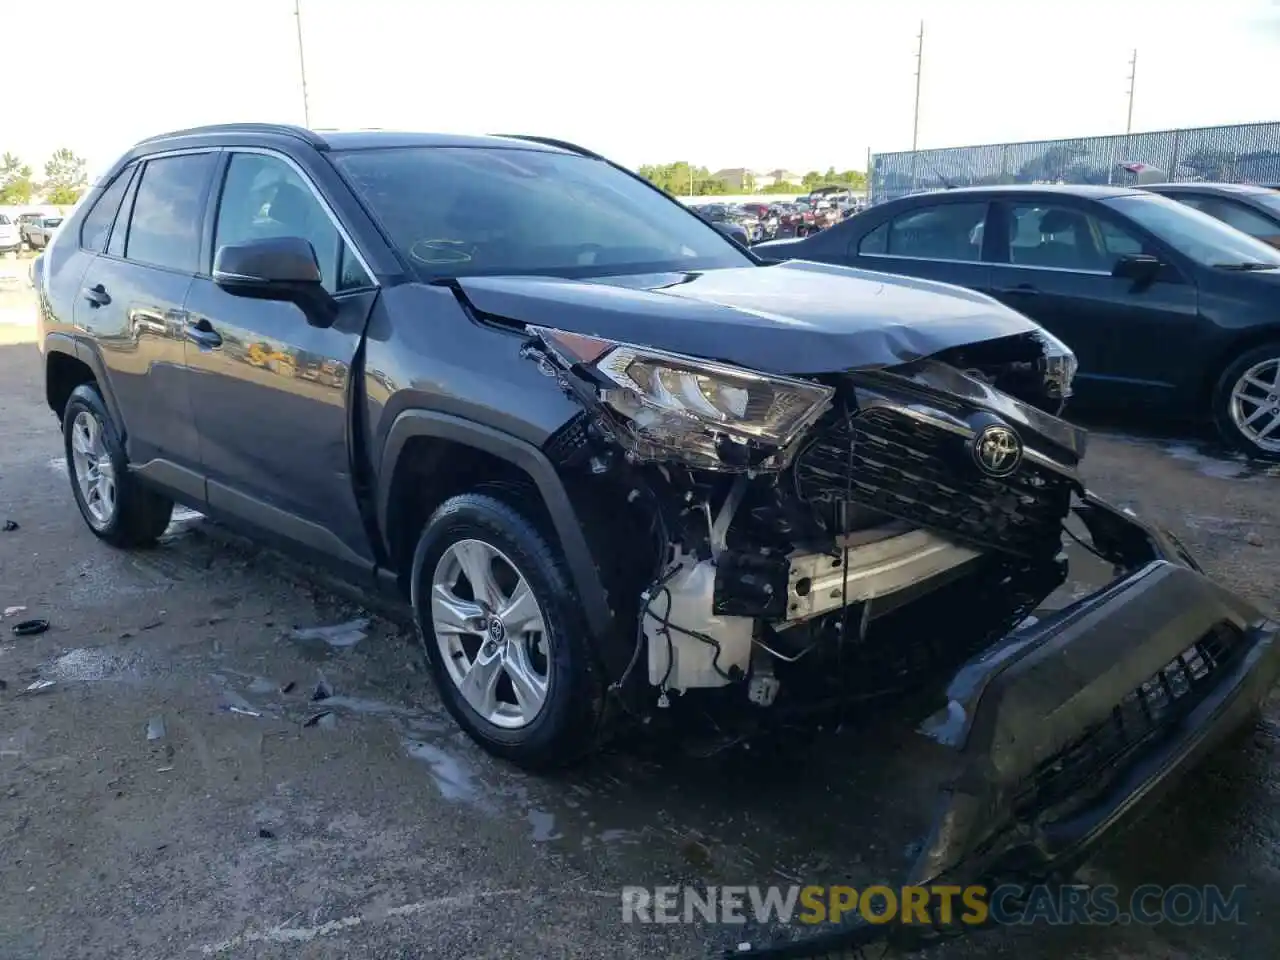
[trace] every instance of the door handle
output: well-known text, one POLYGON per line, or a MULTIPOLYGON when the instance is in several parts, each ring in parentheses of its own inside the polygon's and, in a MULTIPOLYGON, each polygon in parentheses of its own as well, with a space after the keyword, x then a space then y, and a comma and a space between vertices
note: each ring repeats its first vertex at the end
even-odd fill
POLYGON ((1020 296, 1026 297, 1033 296, 1037 296, 1041 293, 1036 287, 1030 284, 1019 284, 1012 287, 996 289, 996 293, 1001 295, 1020 296))
POLYGON ((222 338, 213 327, 207 318, 201 318, 197 320, 188 320, 187 325, 187 337, 201 347, 208 348, 218 347, 222 345, 222 338))
POLYGON ((107 305, 111 302, 111 298, 101 283, 94 286, 84 288, 83 295, 90 305, 95 308, 107 305))

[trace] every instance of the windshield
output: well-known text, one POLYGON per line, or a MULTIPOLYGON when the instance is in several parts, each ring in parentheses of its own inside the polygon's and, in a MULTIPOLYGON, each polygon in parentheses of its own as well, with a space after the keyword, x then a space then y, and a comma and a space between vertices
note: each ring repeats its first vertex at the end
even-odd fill
POLYGON ((1185 205, 1154 194, 1133 195, 1106 199, 1102 202, 1131 219, 1183 254, 1203 265, 1216 266, 1237 266, 1245 263, 1280 267, 1280 251, 1243 233, 1215 218, 1185 205))
POLYGON ((43 221, 43 225, 50 228, 59 226, 64 218, 58 217, 56 218, 45 218, 43 221))
POLYGON ((419 273, 428 278, 507 274, 583 277, 630 273, 689 271, 752 265, 753 261, 718 231, 679 204, 606 162, 576 155, 521 149, 462 147, 411 147, 335 153, 335 163, 398 249, 419 273))

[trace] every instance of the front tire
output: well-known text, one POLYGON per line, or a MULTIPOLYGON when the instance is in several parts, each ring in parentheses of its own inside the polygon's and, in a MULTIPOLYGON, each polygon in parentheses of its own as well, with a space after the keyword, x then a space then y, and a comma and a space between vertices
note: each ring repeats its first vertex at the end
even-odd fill
POLYGON ((173 502, 145 487, 131 474, 119 435, 96 384, 86 382, 72 392, 63 415, 64 444, 69 478, 77 505, 85 521, 96 536, 114 546, 124 548, 142 547, 154 543, 167 527, 171 518, 173 502))
POLYGON ((1280 460, 1280 342, 1272 342, 1246 351, 1225 369, 1215 388, 1212 413, 1216 428, 1226 443, 1253 457, 1268 460, 1280 460))
POLYGON ((410 586, 419 639, 445 705, 460 726, 487 752, 534 771, 568 765, 595 747, 602 707, 602 689, 588 643, 586 625, 559 551, 518 510, 492 496, 475 493, 452 497, 439 507, 424 527, 415 552, 410 586))

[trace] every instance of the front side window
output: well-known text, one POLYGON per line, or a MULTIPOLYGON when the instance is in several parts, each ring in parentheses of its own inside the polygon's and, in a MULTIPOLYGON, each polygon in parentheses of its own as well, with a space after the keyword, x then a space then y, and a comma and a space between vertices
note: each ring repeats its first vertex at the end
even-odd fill
POLYGON ((126 167, 105 189, 85 216, 81 226, 81 246, 88 251, 99 253, 104 250, 108 235, 115 220, 125 192, 132 177, 133 167, 126 167))
POLYGON ((1144 252, 1140 239, 1117 225, 1107 222, 1083 209, 1073 206, 1047 203, 1013 204, 1010 209, 1010 262, 1016 265, 1080 271, 1110 273, 1122 257, 1144 252))
POLYGON ((276 237, 300 237, 311 244, 320 266, 322 285, 331 293, 370 285, 371 281, 357 260, 349 255, 342 237, 327 212, 306 183, 290 164, 276 157, 257 154, 240 153, 232 155, 219 203, 214 242, 214 251, 223 246, 276 237))
POLYGON ((689 271, 750 265, 755 261, 701 217, 637 179, 603 161, 574 154, 520 149, 476 147, 412 147, 341 152, 334 155, 336 166, 405 259, 425 278, 512 274, 582 277, 634 273, 689 271))
POLYGON ((976 262, 981 260, 983 229, 987 213, 987 203, 945 203, 918 209, 902 214, 864 238, 862 252, 886 254, 906 258, 976 262), (883 239, 876 236, 883 230, 883 239), (882 244, 884 249, 874 249, 882 244))
POLYGON ((1185 256, 1202 265, 1228 268, 1269 269, 1280 268, 1280 251, 1237 230, 1217 219, 1186 205, 1155 194, 1146 193, 1127 195, 1106 199, 1102 203, 1141 226, 1185 256))
POLYGON ((164 157, 148 161, 143 170, 134 201, 125 248, 125 257, 139 263, 193 273, 197 272, 205 191, 215 160, 215 154, 205 153, 164 157))

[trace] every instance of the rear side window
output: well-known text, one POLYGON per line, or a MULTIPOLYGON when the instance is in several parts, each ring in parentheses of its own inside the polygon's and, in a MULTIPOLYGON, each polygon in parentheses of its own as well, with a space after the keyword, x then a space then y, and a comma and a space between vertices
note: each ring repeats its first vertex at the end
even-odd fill
POLYGON ((134 168, 130 166, 124 170, 108 185, 88 212, 81 225, 80 242, 83 249, 96 253, 103 252, 108 236, 133 173, 134 168))
POLYGON ((204 200, 216 155, 207 153, 166 157, 149 161, 143 169, 134 202, 125 249, 126 258, 140 263, 191 273, 197 273, 204 200))
POLYGON ((858 253, 889 255, 908 258, 976 262, 981 260, 983 232, 987 211, 986 203, 948 203, 918 209, 902 214, 863 237, 858 253))
POLYGON ((0 214, 0 225, 9 226, 13 225, 8 216, 4 214, 0 214))

